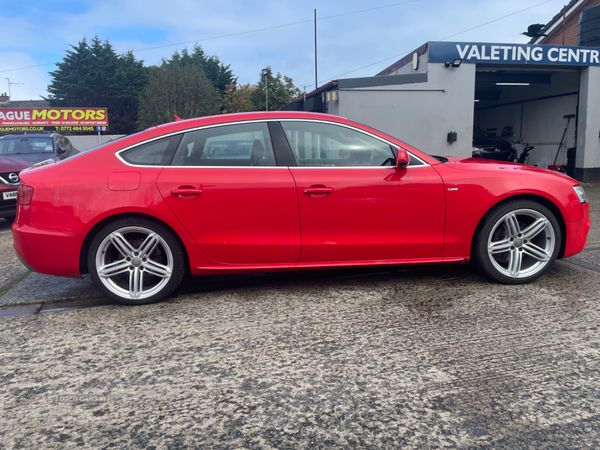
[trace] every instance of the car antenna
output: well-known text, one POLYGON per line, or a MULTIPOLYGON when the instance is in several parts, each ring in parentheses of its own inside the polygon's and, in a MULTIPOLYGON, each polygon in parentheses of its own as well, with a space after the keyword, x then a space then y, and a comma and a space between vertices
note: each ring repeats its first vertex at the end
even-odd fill
POLYGON ((183 119, 180 118, 176 115, 174 115, 175 121, 179 121, 183 119))

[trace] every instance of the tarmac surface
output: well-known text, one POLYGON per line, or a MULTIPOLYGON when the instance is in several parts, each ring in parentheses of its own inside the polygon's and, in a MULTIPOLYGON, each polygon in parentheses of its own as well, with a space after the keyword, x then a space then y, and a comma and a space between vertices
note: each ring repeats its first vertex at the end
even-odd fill
POLYGON ((197 279, 180 288, 179 297, 154 305, 131 307, 117 305, 102 297, 88 279, 74 280, 29 273, 14 256, 9 225, 0 220, 0 322, 0 449, 130 448, 135 449, 228 448, 350 448, 599 449, 600 437, 600 185, 584 185, 591 203, 593 226, 582 254, 557 262, 547 275, 527 286, 505 286, 486 281, 470 266, 445 266, 248 275, 197 279))

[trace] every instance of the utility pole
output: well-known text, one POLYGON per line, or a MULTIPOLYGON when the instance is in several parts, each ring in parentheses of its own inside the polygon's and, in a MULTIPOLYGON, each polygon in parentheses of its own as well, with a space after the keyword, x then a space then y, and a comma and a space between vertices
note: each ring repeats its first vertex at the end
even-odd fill
POLYGON ((317 68, 317 16, 316 9, 314 9, 314 30, 315 50, 315 89, 319 88, 318 87, 317 68))
POLYGON ((265 78, 265 93, 266 107, 266 111, 268 111, 268 68, 266 68, 262 70, 262 74, 265 78))

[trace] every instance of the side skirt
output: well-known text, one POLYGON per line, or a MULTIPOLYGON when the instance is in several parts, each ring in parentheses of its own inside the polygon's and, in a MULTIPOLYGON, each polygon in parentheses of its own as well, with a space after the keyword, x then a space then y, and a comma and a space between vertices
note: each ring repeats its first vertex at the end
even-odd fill
POLYGON ((442 264, 452 263, 457 264, 467 264, 471 258, 467 256, 464 257, 428 258, 420 259, 398 260, 355 261, 343 262, 336 261, 332 262, 306 263, 274 264, 243 264, 239 265, 227 264, 212 266, 197 267, 192 271, 192 275, 236 274, 239 273, 262 272, 272 272, 302 270, 315 270, 347 268, 380 266, 442 264))

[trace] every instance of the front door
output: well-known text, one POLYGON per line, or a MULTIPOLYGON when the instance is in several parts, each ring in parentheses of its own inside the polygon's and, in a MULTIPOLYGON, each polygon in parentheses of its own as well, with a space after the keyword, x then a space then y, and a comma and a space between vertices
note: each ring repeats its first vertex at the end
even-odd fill
POLYGON ((281 121, 282 125, 299 167, 290 168, 296 182, 299 202, 302 234, 302 247, 301 262, 365 261, 431 258, 440 256, 444 241, 445 194, 441 178, 433 168, 412 155, 409 168, 396 169, 394 151, 388 144, 353 128, 310 121, 281 121))

